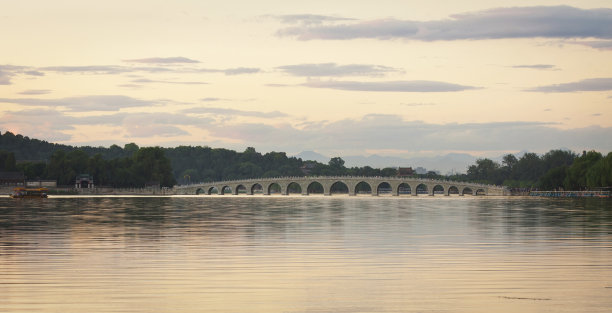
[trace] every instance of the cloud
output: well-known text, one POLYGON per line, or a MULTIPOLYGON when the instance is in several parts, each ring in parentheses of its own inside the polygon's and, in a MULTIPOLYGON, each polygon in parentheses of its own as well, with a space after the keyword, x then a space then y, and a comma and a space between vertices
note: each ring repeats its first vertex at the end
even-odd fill
POLYGON ((332 16, 321 15, 305 14, 296 14, 294 15, 283 15, 273 16, 279 19, 282 23, 289 24, 303 24, 305 25, 320 24, 324 22, 331 22, 342 21, 355 20, 351 18, 336 17, 332 16))
POLYGON ((612 151, 612 142, 608 139, 612 129, 596 126, 573 129, 557 129, 554 124, 533 122, 510 122, 433 124, 417 121, 406 121, 396 115, 369 115, 357 120, 349 119, 328 123, 316 123, 299 129, 287 124, 277 125, 269 125, 258 123, 248 123, 233 125, 218 124, 212 125, 208 128, 210 134, 220 139, 225 138, 234 141, 238 140, 262 150, 301 151, 306 147, 312 147, 319 151, 331 151, 342 154, 358 151, 396 149, 418 152, 445 151, 501 151, 516 150, 545 151, 560 147, 569 147, 576 150, 593 149, 604 151, 612 151))
POLYGON ((529 89, 526 91, 539 92, 569 92, 592 91, 608 91, 612 90, 612 78, 593 78, 591 79, 585 79, 580 81, 568 83, 551 85, 537 87, 535 88, 529 89))
POLYGON ((134 59, 122 60, 125 62, 138 63, 161 64, 170 64, 193 63, 200 63, 199 61, 183 57, 153 57, 151 58, 134 59))
POLYGON ((32 76, 44 76, 45 74, 43 72, 32 70, 28 71, 24 71, 24 74, 32 76))
POLYGON ((257 73, 261 71, 259 68, 251 68, 243 67, 239 67, 237 68, 233 68, 222 70, 226 75, 231 75, 250 74, 257 73))
MULTIPOLYGON (((319 121, 302 123, 298 126, 276 121, 272 123, 259 122, 239 123, 225 120, 220 122, 210 117, 192 115, 186 112, 168 113, 152 113, 118 112, 80 117, 73 116, 68 112, 44 109, 31 109, 13 112, 6 112, 0 115, 0 129, 6 129, 46 140, 70 140, 69 132, 84 126, 109 126, 120 130, 118 141, 128 138, 172 137, 189 135, 189 129, 197 128, 227 148, 253 146, 262 151, 302 151, 306 147, 325 153, 329 152, 337 155, 378 150, 396 150, 426 153, 452 151, 476 152, 524 150, 544 152, 554 148, 565 147, 578 151, 594 149, 600 151, 612 151, 612 143, 609 139, 612 127, 595 126, 571 129, 558 129, 556 124, 535 122, 508 122, 432 124, 420 121, 407 121, 396 115, 375 114, 356 119, 347 119, 331 122, 319 121)), ((212 114, 251 114, 250 111, 224 111, 220 108, 212 108, 212 114)))
POLYGON ((38 95, 47 94, 51 92, 51 90, 41 89, 32 89, 30 90, 25 90, 21 92, 19 92, 19 94, 26 95, 38 95))
POLYGON ((209 83, 201 82, 192 82, 186 81, 188 82, 174 81, 157 80, 145 79, 135 79, 137 80, 133 80, 130 82, 137 83, 156 83, 175 84, 194 85, 202 85, 207 84, 209 83))
POLYGON ((186 109, 182 111, 183 113, 200 114, 210 114, 228 116, 244 116, 264 118, 269 118, 286 117, 287 114, 277 111, 268 112, 252 111, 239 110, 226 108, 212 107, 198 107, 196 108, 186 109))
POLYGON ((531 69, 546 70, 550 70, 555 69, 555 66, 554 65, 546 64, 534 64, 530 65, 515 65, 511 67, 514 68, 518 68, 531 69))
POLYGON ((276 67, 288 74, 295 76, 314 77, 333 76, 337 77, 346 76, 380 76, 390 72, 397 72, 398 70, 393 68, 379 65, 358 64, 338 65, 334 63, 321 63, 317 64, 304 64, 288 65, 276 67))
POLYGON ((595 49, 604 50, 612 50, 612 40, 602 40, 598 41, 575 41, 569 42, 567 43, 572 43, 587 46, 595 49))
POLYGON ((23 66, 5 65, 0 65, 0 85, 11 85, 11 79, 18 74, 22 74, 32 76, 44 76, 44 73, 37 71, 31 69, 31 68, 23 66))
POLYGON ((312 80, 302 85, 313 88, 324 88, 340 90, 355 91, 395 92, 453 92, 474 89, 477 87, 466 86, 443 82, 418 80, 412 81, 394 81, 372 82, 344 81, 316 81, 312 80))
POLYGON ((452 15, 449 19, 430 21, 415 21, 391 19, 383 19, 357 22, 348 24, 318 25, 304 25, 280 29, 276 35, 295 37, 300 40, 342 40, 362 38, 383 39, 399 38, 426 41, 449 40, 474 40, 516 38, 559 38, 563 39, 582 38, 612 39, 612 9, 605 8, 595 9, 583 9, 567 6, 534 6, 532 7, 519 7, 499 8, 482 11, 452 15))
POLYGON ((13 75, 12 73, 7 72, 0 70, 0 85, 10 85, 11 83, 11 79, 13 75))
POLYGON ((200 101, 207 102, 211 102, 220 101, 224 99, 213 97, 206 97, 208 98, 204 98, 200 99, 200 101))
POLYGON ((58 107, 64 107, 71 111, 77 112, 100 111, 117 111, 123 108, 138 107, 147 107, 155 105, 157 102, 141 100, 121 95, 92 95, 90 96, 86 96, 72 97, 53 99, 23 98, 0 98, 0 102, 7 103, 11 103, 29 106, 40 106, 57 108, 58 107))
POLYGON ((394 19, 384 19, 382 20, 364 21, 347 25, 315 26, 314 27, 306 26, 291 27, 279 30, 276 35, 283 36, 287 36, 296 37, 300 40, 312 40, 316 39, 333 40, 343 40, 361 38, 389 39, 394 38, 408 38, 416 35, 418 31, 417 23, 410 21, 402 21, 394 19))
POLYGON ((75 119, 55 110, 41 109, 43 110, 26 110, 6 112, 0 118, 0 128, 12 131, 16 133, 27 134, 32 137, 55 141, 60 141, 69 140, 71 136, 63 132, 74 129, 73 123, 75 119))
POLYGON ((89 65, 87 66, 57 66, 41 67, 40 70, 45 71, 57 72, 68 73, 74 73, 72 72, 81 73, 107 74, 117 74, 129 72, 133 72, 133 69, 127 67, 108 65, 89 65))

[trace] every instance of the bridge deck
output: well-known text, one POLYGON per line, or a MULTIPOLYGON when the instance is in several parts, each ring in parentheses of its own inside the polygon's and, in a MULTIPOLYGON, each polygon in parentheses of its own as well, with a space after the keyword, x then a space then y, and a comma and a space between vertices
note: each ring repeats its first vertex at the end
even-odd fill
POLYGON ((425 194, 433 195, 438 194, 448 195, 452 194, 493 195, 508 195, 506 187, 473 183, 442 180, 409 178, 403 177, 367 177, 345 176, 310 176, 308 177, 279 177, 224 181, 175 186, 174 191, 178 194, 227 194, 253 194, 260 193, 267 195, 274 193, 279 193, 285 195, 292 193, 299 193, 303 195, 318 193, 329 195, 333 193, 343 193, 351 195, 366 193, 374 195, 389 193, 393 195, 408 194, 412 195, 425 194))

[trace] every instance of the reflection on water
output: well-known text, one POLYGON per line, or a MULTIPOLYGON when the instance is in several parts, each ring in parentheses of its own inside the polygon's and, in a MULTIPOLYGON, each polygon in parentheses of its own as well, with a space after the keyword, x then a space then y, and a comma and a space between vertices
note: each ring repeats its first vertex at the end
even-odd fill
POLYGON ((21 200, 0 198, 0 312, 416 312, 608 312, 612 306, 612 201, 596 199, 563 199, 440 197, 406 198, 396 197, 284 197, 211 196, 207 197, 128 198, 60 198, 21 200))

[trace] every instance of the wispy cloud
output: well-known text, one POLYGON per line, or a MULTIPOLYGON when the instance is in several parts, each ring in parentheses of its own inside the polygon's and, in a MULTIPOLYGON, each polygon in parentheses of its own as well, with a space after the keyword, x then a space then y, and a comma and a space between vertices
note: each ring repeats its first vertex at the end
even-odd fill
POLYGON ((177 81, 159 80, 143 79, 139 79, 133 80, 130 82, 137 83, 154 83, 173 84, 193 85, 200 85, 209 84, 205 82, 201 82, 181 81, 177 81))
POLYGON ((612 78, 594 78, 590 79, 585 79, 580 81, 568 83, 550 85, 535 87, 526 91, 539 92, 569 92, 592 91, 608 91, 612 90, 612 78))
POLYGON ((17 133, 26 134, 32 137, 55 141, 61 141, 68 140, 72 137, 64 131, 74 130, 75 118, 67 117, 61 112, 55 110, 45 109, 37 110, 26 110, 6 112, 0 118, 0 127, 6 130, 10 130, 17 133))
POLYGON ((432 81, 417 80, 413 81, 393 81, 371 82, 347 81, 324 81, 312 80, 303 84, 303 86, 314 88, 324 88, 340 90, 355 91, 393 92, 452 92, 476 89, 476 87, 460 85, 451 83, 432 81))
POLYGON ((225 99, 214 97, 208 97, 200 99, 200 101, 207 102, 214 102, 223 100, 225 99))
POLYGON ((397 69, 380 65, 358 64, 337 65, 336 63, 319 63, 317 64, 302 64, 288 65, 277 67, 277 69, 281 70, 288 74, 296 76, 313 77, 318 77, 333 76, 337 77, 348 76, 381 76, 390 72, 397 72, 397 69))
POLYGON ((129 67, 109 65, 88 65, 84 66, 56 66, 42 67, 38 70, 45 71, 67 73, 82 73, 105 74, 118 74, 122 73, 131 72, 135 70, 129 67))
POLYGON ((14 75, 11 73, 0 70, 0 85, 7 85, 11 84, 11 77, 14 75))
POLYGON ((237 68, 232 68, 221 70, 221 71, 227 75, 231 75, 250 74, 258 73, 262 70, 258 68, 239 67, 237 68))
POLYGON ((132 59, 124 60, 124 62, 138 63, 161 64, 174 64, 195 63, 200 63, 199 61, 192 59, 191 59, 184 57, 150 57, 152 58, 132 59))
POLYGON ((272 17, 278 18, 282 23, 289 24, 303 24, 305 25, 320 24, 324 22, 331 22, 344 21, 355 20, 351 18, 338 17, 334 16, 323 15, 305 14, 295 14, 293 15, 277 15, 272 17))
POLYGON ((201 114, 208 114, 228 116, 245 116, 263 118, 269 118, 286 117, 287 114, 277 111, 268 112, 252 111, 232 109, 227 108, 211 107, 197 107, 183 110, 182 113, 201 114))
POLYGON ((603 8, 599 9, 583 9, 567 6, 535 6, 531 7, 521 7, 499 8, 489 10, 452 15, 449 19, 430 21, 417 21, 390 19, 373 20, 342 24, 304 25, 280 29, 277 33, 280 36, 289 36, 304 40, 324 39, 331 40, 341 40, 363 38, 386 39, 400 38, 426 41, 449 40, 474 40, 512 38, 535 38, 539 37, 568 39, 573 38, 589 38, 612 39, 612 9, 603 8))
POLYGON ((595 49, 604 50, 612 50, 612 40, 597 40, 585 41, 581 41, 575 40, 577 41, 571 41, 567 43, 572 43, 590 47, 595 49))
POLYGON ((11 80, 15 75, 21 74, 31 76, 44 76, 44 73, 32 69, 32 68, 24 66, 6 65, 0 65, 0 85, 9 85, 12 83, 11 80))
POLYGON ((25 90, 21 92, 19 92, 19 94, 24 95, 40 95, 47 94, 51 92, 51 90, 43 89, 32 89, 30 90, 25 90))
POLYGON ((547 64, 532 64, 530 65, 515 65, 510 67, 515 68, 532 69, 543 70, 552 70, 557 68, 553 65, 547 64))
POLYGON ((137 99, 121 95, 93 95, 89 96, 70 97, 53 99, 25 98, 0 98, 0 102, 5 103, 11 103, 29 106, 38 106, 55 108, 60 107, 65 107, 67 110, 77 112, 102 111, 117 111, 123 108, 138 107, 145 107, 155 105, 157 102, 137 99))
POLYGON ((214 137, 239 140, 262 149, 293 151, 302 151, 304 147, 316 147, 321 151, 358 151, 389 149, 400 149, 417 152, 424 151, 493 151, 524 150, 539 151, 562 147, 568 147, 574 149, 585 149, 591 147, 612 150, 612 142, 608 139, 612 129, 597 126, 572 129, 560 129, 549 123, 527 122, 510 122, 433 124, 417 121, 406 121, 396 115, 369 115, 359 119, 349 119, 328 123, 317 123, 299 129, 287 124, 271 125, 256 123, 248 123, 233 125, 211 125, 208 130, 214 137), (410 138, 410 140, 398 140, 400 138, 410 138), (534 137, 534 132, 539 135, 534 137))

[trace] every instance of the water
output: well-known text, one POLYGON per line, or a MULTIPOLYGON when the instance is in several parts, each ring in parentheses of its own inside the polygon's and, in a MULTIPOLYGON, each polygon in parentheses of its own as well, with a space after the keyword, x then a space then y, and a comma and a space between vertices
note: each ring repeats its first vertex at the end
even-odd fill
POLYGON ((398 312, 610 312, 612 305, 612 201, 597 199, 561 199, 441 197, 351 197, 212 196, 200 197, 137 198, 133 197, 98 198, 0 199, 0 312, 398 312))

